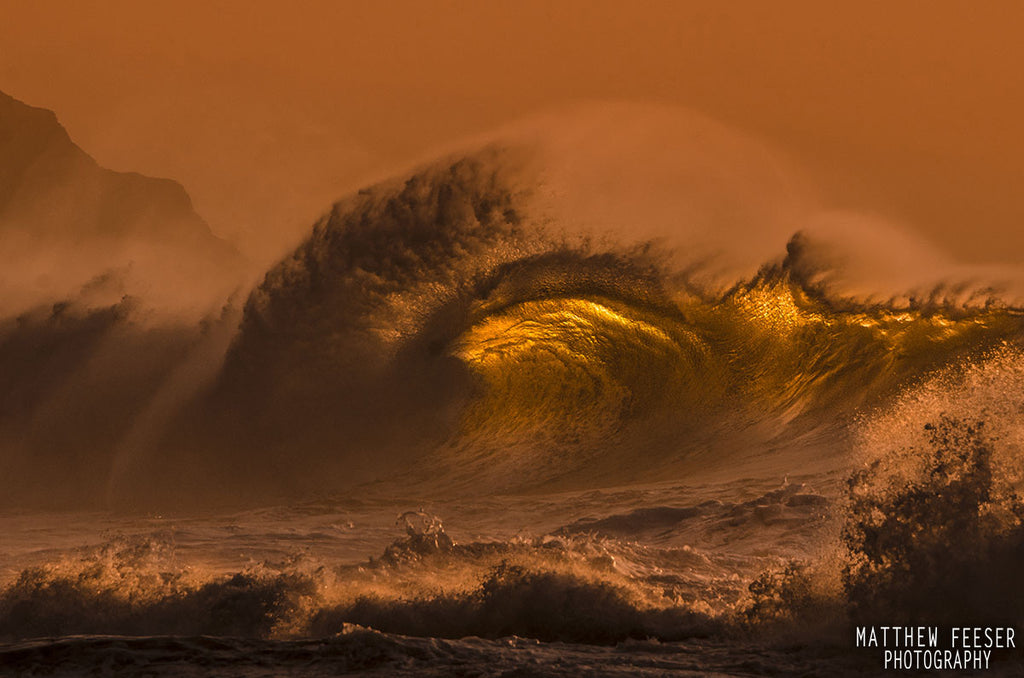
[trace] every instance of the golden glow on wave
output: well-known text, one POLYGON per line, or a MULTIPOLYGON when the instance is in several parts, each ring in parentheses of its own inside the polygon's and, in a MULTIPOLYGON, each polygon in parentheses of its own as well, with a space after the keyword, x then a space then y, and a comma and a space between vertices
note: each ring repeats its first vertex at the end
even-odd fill
POLYGON ((597 295, 532 300, 501 307, 489 313, 479 307, 479 320, 454 341, 449 350, 479 378, 480 393, 464 416, 467 429, 501 429, 553 439, 581 440, 612 436, 627 422, 663 413, 674 422, 700 423, 707 412, 725 405, 732 413, 744 407, 762 419, 765 411, 778 412, 786 421, 809 408, 841 401, 855 408, 913 375, 948 361, 957 351, 970 351, 1020 332, 1020 317, 1003 311, 957 314, 876 307, 837 310, 783 279, 738 288, 722 299, 678 299, 678 313, 597 295))
POLYGON ((738 291, 730 300, 741 309, 744 317, 779 333, 788 333, 812 323, 828 325, 830 321, 822 315, 809 310, 806 304, 798 304, 791 289, 786 285, 760 285, 738 291))
POLYGON ((577 440, 610 435, 635 413, 651 411, 657 403, 671 400, 687 411, 694 408, 693 399, 703 398, 704 389, 713 390, 715 385, 694 375, 706 375, 707 349, 694 333, 683 327, 679 319, 619 301, 596 296, 554 298, 525 301, 484 316, 455 342, 450 351, 479 377, 483 396, 466 412, 466 427, 500 428, 531 436, 539 434, 553 440, 577 440))
POLYGON ((871 308, 860 311, 832 311, 811 300, 803 291, 781 281, 774 284, 760 284, 734 292, 727 300, 740 311, 737 318, 769 331, 783 338, 789 338, 797 331, 839 331, 843 328, 861 328, 891 347, 908 342, 933 342, 953 340, 963 334, 989 327, 992 322, 999 323, 1007 320, 1005 314, 977 315, 961 318, 954 318, 945 313, 923 313, 918 311, 871 308))
POLYGON ((674 342, 667 333, 658 327, 642 320, 628 317, 604 304, 587 299, 574 298, 536 301, 517 306, 515 312, 490 317, 467 332, 454 349, 453 354, 467 363, 483 366, 497 360, 514 360, 529 352, 539 350, 555 353, 565 353, 565 357, 583 361, 591 360, 594 350, 600 350, 611 335, 627 335, 645 344, 670 344, 674 342))

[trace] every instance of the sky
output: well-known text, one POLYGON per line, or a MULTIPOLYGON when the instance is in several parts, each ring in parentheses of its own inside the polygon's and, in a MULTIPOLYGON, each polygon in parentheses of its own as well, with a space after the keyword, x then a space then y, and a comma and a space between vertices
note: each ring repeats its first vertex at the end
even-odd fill
POLYGON ((330 203, 366 181, 458 141, 514 120, 579 101, 626 100, 686 106, 764 139, 798 159, 834 206, 872 212, 910 225, 965 262, 1019 262, 1024 236, 1024 2, 962 2, 678 1, 380 1, 228 2, 181 0, 171 2, 0 0, 0 89, 30 104, 54 110, 76 142, 106 167, 174 178, 184 184, 213 229, 254 259, 271 258, 298 241, 330 203))

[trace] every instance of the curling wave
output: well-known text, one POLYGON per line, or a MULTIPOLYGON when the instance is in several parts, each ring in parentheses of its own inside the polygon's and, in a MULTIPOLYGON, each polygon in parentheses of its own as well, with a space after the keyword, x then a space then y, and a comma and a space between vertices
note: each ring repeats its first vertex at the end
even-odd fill
MULTIPOLYGON (((150 478, 170 479, 175 492, 211 481, 223 498, 225 485, 265 499, 268 487, 290 494, 333 490, 353 482, 402 477, 487 490, 669 478, 697 454, 724 459, 814 439, 848 447, 844 430, 862 408, 874 406, 930 372, 1006 342, 1020 343, 1024 314, 988 287, 940 286, 915 294, 894 291, 888 300, 855 296, 836 283, 833 263, 813 234, 795 233, 748 276, 710 276, 705 236, 680 227, 671 238, 654 237, 650 228, 597 231, 551 205, 576 204, 561 194, 553 172, 524 144, 498 144, 424 168, 403 181, 385 182, 339 203, 317 224, 310 238, 269 273, 251 296, 215 387, 180 416, 159 449, 137 463, 150 478)), ((146 487, 138 473, 125 473, 120 490, 146 487)))
MULTIPOLYGON (((246 301, 240 322, 230 308, 198 328, 150 329, 127 302, 93 312, 73 303, 0 325, 0 366, 11 379, 16 416, 0 417, 11 495, 44 495, 54 468, 68 476, 67 502, 187 506, 197 500, 262 504, 379 481, 471 492, 585 487, 689 477, 697 468, 785 452, 795 459, 850 451, 849 423, 930 374, 1004 344, 1021 345, 1024 317, 1012 294, 981 275, 910 284, 880 275, 868 286, 847 279, 863 256, 842 242, 841 231, 810 218, 821 209, 792 170, 767 148, 707 120, 614 108, 521 130, 360 191, 331 207, 300 246, 267 272, 246 301), (99 360, 139 363, 122 378, 97 377, 99 360)), ((906 239, 875 247, 905 273, 917 256, 906 239)))

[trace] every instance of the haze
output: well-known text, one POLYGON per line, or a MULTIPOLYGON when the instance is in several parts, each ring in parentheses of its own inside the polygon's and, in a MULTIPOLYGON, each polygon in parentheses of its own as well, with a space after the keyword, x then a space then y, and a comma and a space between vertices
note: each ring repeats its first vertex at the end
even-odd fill
POLYGON ((54 109, 74 140, 106 167, 174 178, 184 184, 212 228, 256 261, 270 260, 303 237, 313 219, 344 192, 442 146, 532 113, 589 99, 626 99, 688 106, 774 143, 800 161, 832 203, 912 224, 936 245, 968 262, 1014 262, 1024 241, 1024 193, 1019 191, 1024 153, 1024 47, 1020 39, 1024 5, 1014 2, 965 3, 669 2, 305 2, 298 6, 263 1, 216 3, 181 0, 170 2, 0 2, 0 89, 30 104, 54 109))

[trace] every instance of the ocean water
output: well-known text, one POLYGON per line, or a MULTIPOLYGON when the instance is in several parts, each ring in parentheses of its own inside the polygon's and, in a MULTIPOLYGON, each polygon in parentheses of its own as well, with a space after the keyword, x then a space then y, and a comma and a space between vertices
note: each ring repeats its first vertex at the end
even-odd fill
MULTIPOLYGON (((154 310, 129 299, 99 310, 75 302, 4 325, 0 359, 18 415, 3 418, 5 500, 0 515, 0 672, 6 675, 309 676, 345 674, 439 676, 869 675, 884 672, 883 648, 855 648, 857 625, 1015 626, 1023 617, 1024 317, 1012 289, 981 277, 908 283, 877 273, 867 287, 845 276, 857 254, 818 232, 791 229, 800 193, 776 166, 734 139, 709 149, 709 132, 658 136, 616 120, 581 124, 536 151, 524 141, 456 154, 335 204, 303 243, 235 304, 198 323, 154 321, 154 310), (609 123, 644 152, 587 151, 609 123)), ((997 649, 987 673, 1022 676, 1020 651, 997 649)), ((891 244, 902 275, 916 258, 891 244)))

